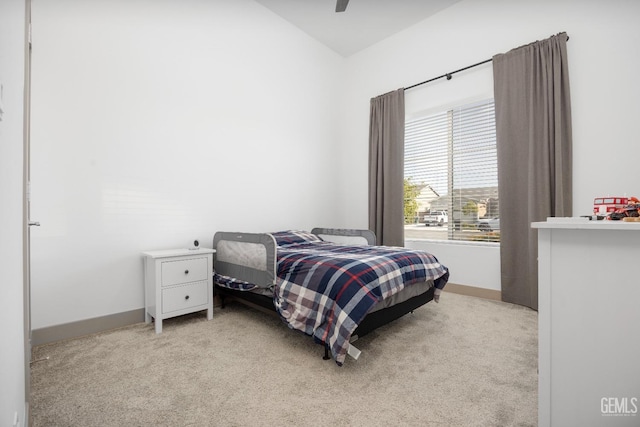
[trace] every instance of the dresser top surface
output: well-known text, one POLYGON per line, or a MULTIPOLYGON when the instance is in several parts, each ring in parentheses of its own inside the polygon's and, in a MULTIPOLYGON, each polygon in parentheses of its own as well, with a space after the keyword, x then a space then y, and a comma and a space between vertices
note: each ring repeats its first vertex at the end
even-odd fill
POLYGON ((533 222, 531 225, 532 228, 545 229, 565 229, 588 230, 613 230, 636 231, 640 231, 640 221, 628 222, 620 220, 616 221, 610 220, 595 220, 591 221, 585 218, 578 217, 576 218, 549 218, 544 222, 533 222))
POLYGON ((216 252, 214 249, 206 248, 191 249, 183 248, 178 249, 158 250, 152 251, 148 251, 142 252, 142 256, 147 256, 153 258, 164 258, 184 256, 195 256, 212 254, 216 252))

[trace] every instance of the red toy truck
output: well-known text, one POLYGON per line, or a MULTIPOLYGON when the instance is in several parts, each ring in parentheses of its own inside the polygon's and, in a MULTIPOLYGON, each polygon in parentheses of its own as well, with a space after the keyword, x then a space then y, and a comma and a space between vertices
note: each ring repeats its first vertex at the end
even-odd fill
POLYGON ((626 197, 603 197, 599 198, 594 198, 594 204, 593 213, 597 215, 605 215, 615 211, 621 208, 623 208, 629 204, 629 199, 626 197))

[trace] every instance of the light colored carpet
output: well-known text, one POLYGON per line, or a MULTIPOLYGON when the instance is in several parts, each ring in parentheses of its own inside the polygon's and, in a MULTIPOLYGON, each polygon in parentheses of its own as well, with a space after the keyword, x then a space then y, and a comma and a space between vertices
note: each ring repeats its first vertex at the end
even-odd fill
POLYGON ((308 336, 289 329, 276 317, 237 303, 230 303, 225 309, 215 308, 213 320, 207 321, 204 312, 166 320, 163 324, 163 333, 156 336, 152 324, 140 323, 116 330, 34 348, 31 385, 31 409, 34 426, 357 426, 537 426, 537 312, 519 306, 444 292, 440 304, 431 303, 355 342, 362 354, 358 361, 348 358, 343 367, 322 359, 323 349, 308 336))

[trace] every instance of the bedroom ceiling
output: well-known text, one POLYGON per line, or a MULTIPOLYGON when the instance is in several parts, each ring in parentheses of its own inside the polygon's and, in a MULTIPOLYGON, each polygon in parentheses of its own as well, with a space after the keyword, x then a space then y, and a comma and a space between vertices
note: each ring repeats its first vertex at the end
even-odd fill
POLYGON ((461 0, 350 0, 345 12, 335 13, 336 0, 255 0, 344 57, 349 56, 419 22, 456 3, 461 0))

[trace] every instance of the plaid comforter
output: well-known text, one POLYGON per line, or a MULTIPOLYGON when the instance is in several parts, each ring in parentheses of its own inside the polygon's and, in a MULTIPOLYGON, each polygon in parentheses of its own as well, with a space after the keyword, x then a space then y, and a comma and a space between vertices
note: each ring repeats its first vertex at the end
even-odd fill
POLYGON ((277 278, 274 296, 274 303, 281 316, 291 327, 314 337, 317 342, 328 345, 337 364, 342 365, 345 359, 351 335, 368 312, 376 303, 395 294, 411 284, 432 279, 436 288, 443 289, 449 277, 448 269, 429 253, 401 248, 374 246, 344 246, 321 241, 317 236, 303 232, 281 232, 272 234, 278 244, 277 278))

